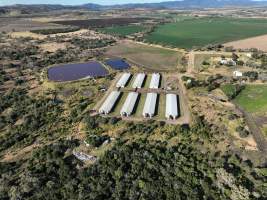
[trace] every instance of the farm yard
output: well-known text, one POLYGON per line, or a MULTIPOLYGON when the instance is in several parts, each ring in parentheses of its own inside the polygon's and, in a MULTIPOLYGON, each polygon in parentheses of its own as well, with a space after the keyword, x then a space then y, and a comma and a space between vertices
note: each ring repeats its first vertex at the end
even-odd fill
POLYGON ((248 19, 226 18, 228 17, 220 18, 211 18, 206 17, 202 18, 197 18, 181 20, 179 21, 158 26, 155 31, 148 35, 144 38, 146 42, 170 46, 183 48, 190 49, 194 47, 201 47, 210 44, 224 43, 256 36, 262 35, 267 33, 267 20, 263 19, 248 19))
MULTIPOLYGON (((151 119, 160 121, 164 121, 170 123, 185 123, 183 117, 183 108, 180 107, 180 94, 179 89, 172 90, 170 89, 168 90, 165 88, 167 79, 169 79, 170 77, 166 75, 161 76, 158 86, 152 89, 152 82, 155 82, 155 74, 147 74, 140 87, 136 88, 133 87, 134 83, 140 74, 135 74, 130 77, 123 87, 117 87, 120 82, 120 80, 128 73, 120 74, 109 89, 109 91, 94 109, 95 110, 99 110, 100 113, 105 114, 101 116, 121 117, 123 109, 129 108, 125 105, 130 95, 137 95, 135 103, 132 102, 130 105, 134 106, 127 117, 122 115, 122 119, 136 121, 141 121, 151 119), (169 94, 173 94, 172 98, 177 97, 177 117, 172 120, 166 118, 166 108, 167 104, 166 99, 169 94), (151 112, 153 113, 151 117, 150 113, 145 115, 150 116, 149 118, 144 116, 145 111, 145 107, 151 106, 151 102, 153 98, 151 94, 155 94, 155 110, 151 112), (104 108, 112 97, 113 96, 114 105, 109 108, 110 109, 107 114, 104 108), (151 101, 147 99, 151 97, 151 101)), ((175 76, 171 78, 175 80, 175 76)))
POLYGON ((105 56, 115 57, 119 57, 124 58, 131 62, 132 64, 143 67, 145 69, 151 71, 174 71, 179 69, 177 68, 182 68, 180 61, 184 53, 178 51, 152 46, 147 45, 139 43, 132 42, 127 40, 124 40, 119 42, 115 45, 108 48, 105 56))
POLYGON ((116 36, 120 36, 124 37, 130 35, 140 32, 147 30, 145 26, 137 25, 129 25, 127 26, 115 26, 109 27, 98 29, 98 31, 108 34, 114 35, 116 36))

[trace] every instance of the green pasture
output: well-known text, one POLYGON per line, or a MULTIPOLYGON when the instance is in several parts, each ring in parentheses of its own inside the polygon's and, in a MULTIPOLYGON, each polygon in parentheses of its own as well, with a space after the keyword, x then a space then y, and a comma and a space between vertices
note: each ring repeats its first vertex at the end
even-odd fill
POLYGON ((236 97, 234 101, 247 111, 253 113, 266 113, 267 111, 267 86, 266 84, 264 85, 247 85, 245 89, 241 91, 241 93, 236 97))
POLYGON ((135 33, 141 32, 146 30, 146 27, 139 25, 131 25, 127 26, 115 26, 103 28, 99 29, 99 31, 104 33, 118 36, 126 36, 131 35, 135 33))
POLYGON ((172 23, 168 23, 163 25, 158 26, 155 31, 148 35, 144 38, 147 42, 151 43, 155 43, 169 46, 190 49, 197 46, 199 47, 204 46, 209 44, 222 43, 233 41, 265 34, 267 33, 267 20, 263 19, 247 19, 225 18, 207 18, 196 18, 192 19, 178 20, 172 23))

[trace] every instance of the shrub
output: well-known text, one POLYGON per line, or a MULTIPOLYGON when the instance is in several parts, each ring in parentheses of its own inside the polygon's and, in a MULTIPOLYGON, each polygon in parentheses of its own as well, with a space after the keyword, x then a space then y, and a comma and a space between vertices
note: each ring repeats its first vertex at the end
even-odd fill
POLYGON ((106 136, 91 135, 87 137, 86 142, 94 147, 98 147, 102 145, 105 141, 110 139, 110 137, 105 135, 106 136))

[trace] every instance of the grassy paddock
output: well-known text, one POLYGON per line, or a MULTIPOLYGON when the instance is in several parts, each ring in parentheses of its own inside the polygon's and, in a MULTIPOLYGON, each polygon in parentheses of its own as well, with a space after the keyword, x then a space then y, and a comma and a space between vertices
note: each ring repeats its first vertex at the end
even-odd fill
POLYGON ((245 89, 236 97, 234 101, 242 107, 249 112, 254 113, 258 113, 263 114, 267 112, 267 85, 265 84, 263 85, 247 85, 245 89))
POLYGON ((155 118, 156 119, 165 119, 165 115, 166 99, 166 95, 162 94, 160 94, 158 95, 158 99, 157 110, 156 108, 157 112, 155 118))
POLYGON ((137 103, 136 109, 132 116, 135 117, 142 117, 142 114, 146 98, 147 94, 143 94, 145 93, 141 94, 140 93, 139 101, 137 103))
POLYGON ((179 47, 189 49, 195 46, 204 46, 209 44, 222 43, 238 40, 246 38, 251 37, 262 35, 267 33, 267 20, 263 19, 249 19, 223 18, 210 18, 207 17, 203 18, 199 18, 180 20, 173 23, 170 23, 159 26, 154 32, 145 37, 145 40, 151 43, 161 44, 175 47, 179 47))
POLYGON ((175 71, 179 68, 176 67, 179 66, 179 62, 183 54, 180 52, 173 50, 156 47, 127 41, 122 41, 117 44, 118 45, 112 46, 106 52, 107 56, 112 56, 125 58, 129 61, 138 66, 142 67, 148 71, 175 71))

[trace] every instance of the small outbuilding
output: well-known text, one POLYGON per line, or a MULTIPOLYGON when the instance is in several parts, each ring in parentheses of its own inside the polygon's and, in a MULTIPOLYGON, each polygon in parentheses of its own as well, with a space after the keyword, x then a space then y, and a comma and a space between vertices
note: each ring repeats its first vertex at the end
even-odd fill
POLYGON ((129 80, 131 76, 131 74, 129 73, 124 73, 119 80, 116 85, 117 88, 121 88, 125 87, 129 80))
POLYGON ((149 87, 151 89, 158 89, 159 88, 160 80, 161 77, 159 73, 153 73, 152 76, 151 81, 149 87))
POLYGON ((243 75, 243 73, 239 71, 234 71, 233 74, 234 77, 242 77, 243 75))
POLYGON ((152 118, 155 114, 156 105, 157 101, 157 95, 158 97, 157 93, 148 93, 146 99, 143 110, 143 116, 146 118, 152 118))
POLYGON ((178 106, 178 99, 176 94, 167 94, 166 97, 166 110, 165 114, 166 118, 172 120, 177 119, 179 115, 178 106))
POLYGON ((111 92, 110 94, 100 108, 99 111, 100 114, 105 114, 105 115, 109 114, 118 100, 121 93, 122 92, 116 91, 111 92))
POLYGON ((132 113, 136 104, 138 97, 139 94, 136 92, 130 92, 127 97, 125 102, 124 103, 120 112, 121 116, 124 117, 129 117, 132 113))
POLYGON ((146 75, 145 73, 141 73, 137 74, 137 75, 132 86, 134 88, 141 88, 145 79, 146 75))

